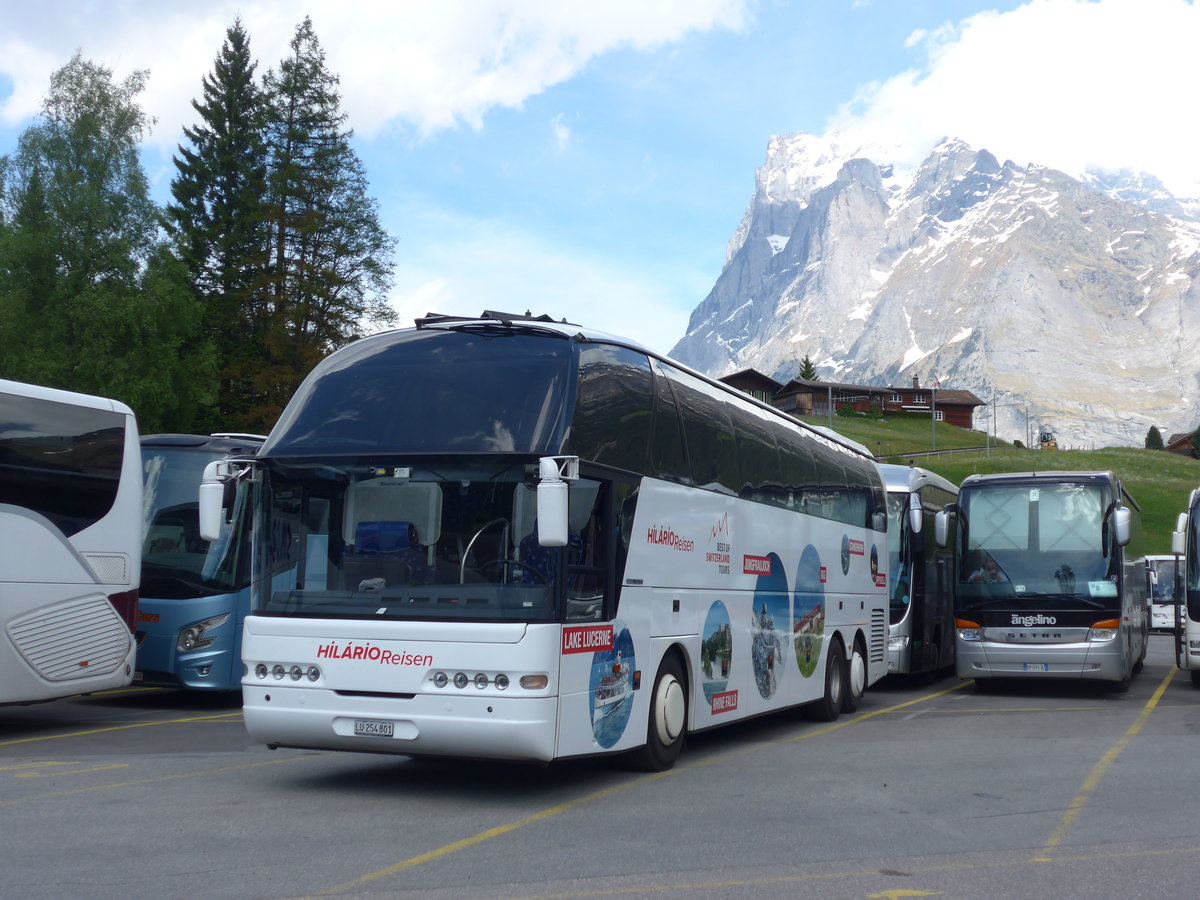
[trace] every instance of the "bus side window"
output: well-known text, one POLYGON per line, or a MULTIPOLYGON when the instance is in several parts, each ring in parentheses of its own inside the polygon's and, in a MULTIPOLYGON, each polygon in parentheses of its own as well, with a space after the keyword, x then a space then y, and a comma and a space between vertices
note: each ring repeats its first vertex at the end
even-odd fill
POLYGON ((581 479, 572 489, 569 523, 571 533, 579 536, 580 542, 576 551, 567 553, 567 600, 566 619, 576 621, 582 620, 599 621, 604 616, 608 551, 604 525, 607 492, 604 483, 581 479))

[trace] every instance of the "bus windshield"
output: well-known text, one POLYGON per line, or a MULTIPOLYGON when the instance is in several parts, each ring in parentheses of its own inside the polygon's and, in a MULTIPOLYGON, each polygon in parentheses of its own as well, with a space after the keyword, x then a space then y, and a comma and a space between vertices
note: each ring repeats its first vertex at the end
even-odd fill
POLYGON ((226 525, 219 540, 210 543, 201 539, 199 533, 197 491, 205 466, 210 462, 225 458, 226 452, 164 447, 144 447, 142 453, 144 480, 144 536, 141 592, 144 596, 165 599, 192 599, 236 590, 231 569, 225 559, 230 547, 231 526, 226 525))
POLYGON ((907 512, 910 504, 910 496, 908 492, 889 491, 886 496, 887 506, 888 532, 889 583, 891 594, 890 606, 891 610, 890 620, 893 624, 902 620, 910 604, 911 576, 911 557, 905 550, 905 545, 908 534, 907 512))
POLYGON ((1110 488, 1095 483, 1047 482, 979 486, 964 490, 960 498, 962 550, 959 561, 959 609, 984 606, 994 602, 1020 606, 1024 600, 1034 603, 1041 609, 1090 607, 1102 609, 1118 608, 1118 561, 1108 523, 1113 498, 1110 488))
POLYGON ((317 366, 296 393, 261 451, 262 456, 278 457, 367 453, 373 448, 385 448, 394 453, 559 453, 566 434, 565 412, 573 398, 567 396, 575 371, 575 348, 568 340, 528 334, 430 330, 404 334, 386 333, 350 346, 317 366))
POLYGON ((348 461, 341 457, 307 458, 302 462, 272 460, 260 470, 258 489, 266 493, 254 526, 256 613, 264 615, 527 622, 556 621, 560 563, 577 564, 584 551, 580 534, 588 526, 598 493, 596 483, 582 480, 571 487, 572 542, 563 549, 541 548, 536 539, 536 459, 526 456, 409 457, 381 456, 348 461))

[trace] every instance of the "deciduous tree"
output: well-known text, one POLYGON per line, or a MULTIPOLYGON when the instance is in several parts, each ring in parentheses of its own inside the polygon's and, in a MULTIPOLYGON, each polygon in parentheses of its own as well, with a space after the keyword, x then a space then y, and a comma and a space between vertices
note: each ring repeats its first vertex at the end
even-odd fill
POLYGON ((110 70, 78 55, 54 74, 38 121, 21 134, 16 153, 4 161, 0 205, 6 225, 0 247, 0 318, 1 374, 14 379, 116 397, 137 411, 142 429, 186 428, 197 405, 204 402, 211 358, 195 336, 199 310, 178 267, 162 253, 159 210, 149 197, 147 181, 138 156, 138 145, 153 123, 135 102, 146 81, 147 72, 136 72, 115 84, 110 70))

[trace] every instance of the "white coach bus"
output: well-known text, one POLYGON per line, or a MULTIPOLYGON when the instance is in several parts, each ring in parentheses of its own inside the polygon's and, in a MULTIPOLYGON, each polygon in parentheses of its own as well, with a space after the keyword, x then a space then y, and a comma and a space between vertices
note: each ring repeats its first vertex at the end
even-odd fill
POLYGON ((921 467, 889 464, 880 466, 887 490, 890 606, 888 656, 889 674, 935 674, 955 664, 955 633, 953 551, 950 546, 939 546, 934 539, 934 516, 956 502, 959 489, 948 480, 921 467))
POLYGON ((1178 515, 1175 531, 1172 536, 1172 550, 1178 575, 1179 589, 1175 611, 1176 619, 1172 629, 1175 639, 1176 662, 1180 669, 1189 672, 1192 684, 1200 689, 1200 488, 1195 488, 1190 494, 1186 511, 1178 515))
MULTIPOLYGON (((1128 689, 1133 675, 1141 671, 1147 653, 1149 626, 1146 572, 1138 508, 1111 472, 1041 472, 969 476, 960 486, 956 551, 957 675, 974 679, 982 691, 1006 678, 1076 678, 1109 682, 1118 692, 1128 689)), ((948 514, 938 515, 939 543, 943 543, 948 514)))
POLYGON ((823 720, 856 708, 863 689, 886 674, 886 522, 882 481, 873 459, 746 396, 621 339, 541 318, 486 312, 480 318, 425 317, 414 328, 368 337, 329 356, 303 382, 253 463, 216 464, 202 493, 202 533, 216 532, 223 489, 217 474, 251 480, 254 509, 254 596, 243 639, 245 723, 252 736, 270 746, 532 760, 628 751, 646 768, 672 765, 687 733, 802 703, 823 720))
POLYGON ((108 399, 0 380, 0 585, 0 703, 28 703, 125 686, 133 677, 142 534, 142 485, 138 431, 134 414, 126 405, 108 399))

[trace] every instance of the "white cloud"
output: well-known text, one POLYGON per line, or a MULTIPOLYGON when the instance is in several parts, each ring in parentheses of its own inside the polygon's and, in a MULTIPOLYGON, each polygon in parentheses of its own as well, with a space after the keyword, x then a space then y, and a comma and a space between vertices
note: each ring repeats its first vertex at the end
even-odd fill
POLYGON ((170 147, 178 140, 181 127, 195 119, 188 101, 199 94, 201 77, 210 72, 227 28, 239 15, 247 28, 260 73, 279 63, 300 19, 310 14, 331 71, 340 75, 344 106, 353 128, 367 137, 397 125, 420 136, 462 125, 479 128, 489 109, 520 106, 526 99, 578 73, 594 57, 620 47, 651 49, 706 29, 741 29, 748 23, 748 0, 608 0, 598 3, 557 0, 359 0, 311 0, 302 8, 284 0, 220 0, 199 4, 186 0, 113 0, 100 4, 53 0, 31 4, 15 0, 0 0, 5 35, 0 38, 0 74, 11 78, 15 90, 0 102, 0 120, 14 126, 38 112, 51 72, 66 63, 75 51, 112 68, 119 79, 134 69, 150 69, 151 80, 142 98, 143 107, 160 121, 152 140, 170 147))
POLYGON ((1196 166, 1194 149, 1200 142, 1200 119, 1193 114, 1194 96, 1200 84, 1194 49, 1200 45, 1200 8, 1182 0, 1034 0, 1008 13, 984 12, 951 26, 913 34, 909 42, 925 50, 924 66, 866 86, 829 121, 830 129, 861 129, 882 145, 903 145, 912 163, 943 136, 958 137, 1020 163, 1036 162, 1076 173, 1088 167, 1111 168, 1136 167, 1159 175, 1177 195, 1200 196, 1200 167, 1196 166))
POLYGON ((569 126, 564 123, 562 114, 558 114, 551 119, 551 128, 556 148, 559 153, 564 153, 570 144, 571 136, 571 130, 569 126))
POLYGON ((410 327, 414 318, 430 312, 473 316, 487 309, 519 313, 548 314, 583 326, 619 334, 665 354, 685 332, 692 299, 704 278, 664 270, 649 278, 644 268, 625 267, 611 259, 592 258, 577 249, 552 243, 507 221, 470 219, 426 208, 404 210, 405 234, 396 269, 392 304, 399 314, 398 326, 410 327))

